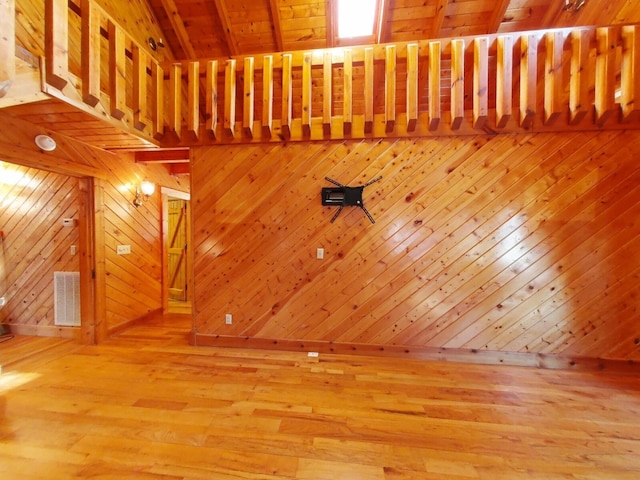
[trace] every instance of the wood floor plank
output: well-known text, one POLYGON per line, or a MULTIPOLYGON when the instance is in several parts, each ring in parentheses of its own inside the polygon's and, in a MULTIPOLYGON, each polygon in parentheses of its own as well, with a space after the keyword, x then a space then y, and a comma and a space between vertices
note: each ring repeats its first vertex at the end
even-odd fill
POLYGON ((0 354, 13 350, 12 368, 0 376, 0 474, 3 478, 32 479, 87 478, 309 480, 353 478, 379 480, 410 479, 550 479, 637 478, 640 473, 640 388, 636 373, 548 370, 517 367, 460 364, 376 357, 322 354, 315 359, 302 353, 188 346, 186 334, 191 327, 189 315, 173 315, 131 328, 98 346, 51 347, 39 338, 17 337, 14 344, 0 344, 0 354))

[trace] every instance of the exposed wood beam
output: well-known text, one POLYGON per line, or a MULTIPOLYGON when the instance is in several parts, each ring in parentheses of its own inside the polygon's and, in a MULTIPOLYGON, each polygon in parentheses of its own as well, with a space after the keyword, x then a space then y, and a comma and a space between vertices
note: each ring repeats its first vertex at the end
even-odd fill
POLYGON ((336 35, 334 21, 338 16, 334 15, 335 11, 334 6, 337 2, 330 0, 325 0, 325 7, 326 29, 326 48, 331 48, 335 45, 335 41, 336 35))
POLYGON ((190 164, 188 163, 176 163, 174 164, 170 164, 169 167, 169 171, 171 175, 176 176, 185 175, 189 175, 190 173, 190 164))
POLYGON ((376 19, 377 23, 375 27, 375 38, 377 43, 384 43, 389 41, 390 33, 388 27, 387 19, 390 0, 378 0, 378 6, 376 19))
POLYGON ((170 149, 168 150, 148 150, 135 152, 135 161, 138 163, 189 163, 189 149, 170 149))
POLYGON ((161 0, 162 6, 165 11, 175 33, 178 39, 178 41, 184 53, 187 57, 187 59, 193 59, 198 58, 196 54, 179 12, 174 0, 161 0))
POLYGON ((226 7, 225 0, 214 0, 215 6, 219 17, 226 41, 229 52, 231 56, 235 56, 239 55, 239 53, 231 25, 230 19, 228 11, 226 7))
POLYGON ((503 20, 504 16, 509 5, 512 0, 498 0, 495 7, 494 7, 492 16, 488 24, 487 33, 497 33, 503 20))
POLYGON ((448 3, 448 0, 436 0, 436 13, 432 27, 431 38, 439 38, 440 34, 444 20, 448 3))
POLYGON ((281 25, 281 21, 280 10, 278 4, 278 0, 269 0, 269 4, 271 17, 274 28, 274 34, 278 52, 284 50, 284 44, 281 25))

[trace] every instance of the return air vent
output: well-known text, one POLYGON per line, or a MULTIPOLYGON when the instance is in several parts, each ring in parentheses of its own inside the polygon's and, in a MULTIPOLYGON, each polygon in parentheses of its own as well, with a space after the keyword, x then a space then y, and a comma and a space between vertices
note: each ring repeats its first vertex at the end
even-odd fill
POLYGON ((80 326, 80 277, 79 272, 54 272, 54 324, 57 326, 80 326))

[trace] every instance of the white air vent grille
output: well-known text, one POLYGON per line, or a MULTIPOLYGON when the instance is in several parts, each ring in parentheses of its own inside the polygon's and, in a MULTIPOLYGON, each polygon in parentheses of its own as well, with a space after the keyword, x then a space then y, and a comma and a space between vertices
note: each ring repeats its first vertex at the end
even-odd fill
POLYGON ((54 272, 54 322, 56 326, 80 326, 80 280, 79 272, 54 272))

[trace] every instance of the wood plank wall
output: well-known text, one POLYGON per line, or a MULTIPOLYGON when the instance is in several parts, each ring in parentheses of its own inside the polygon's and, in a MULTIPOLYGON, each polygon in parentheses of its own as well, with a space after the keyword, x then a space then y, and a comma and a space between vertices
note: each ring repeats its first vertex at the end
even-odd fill
POLYGON ((638 309, 640 181, 640 133, 629 130, 556 134, 545 133, 427 139, 423 138, 203 147, 192 150, 192 192, 195 256, 195 343, 327 351, 393 352, 410 355, 439 348, 626 359, 640 359, 640 313, 638 309), (365 189, 365 204, 377 222, 372 225, 359 208, 346 209, 332 225, 333 208, 321 206, 320 192, 327 176, 349 185, 361 184, 381 174, 383 180, 365 189), (325 260, 316 260, 316 248, 325 248, 325 260), (225 313, 233 313, 233 325, 225 325, 225 313))
MULTIPOLYGON (((148 9, 146 0, 132 0, 125 2, 114 0, 95 0, 97 4, 110 14, 135 40, 144 45, 150 36, 156 39, 163 37, 157 22, 148 9)), ((44 14, 44 2, 40 0, 20 0, 16 6, 16 43, 36 56, 43 56, 45 51, 44 14)), ((69 32, 72 37, 70 53, 79 52, 80 33, 79 22, 75 15, 71 15, 69 20, 71 25, 69 32)), ((172 59, 173 55, 169 47, 158 49, 153 56, 160 61, 172 59)), ((81 8, 82 0, 73 0, 74 9, 81 8)))
POLYGON ((79 256, 70 254, 71 245, 78 245, 78 227, 63 227, 63 218, 78 219, 78 180, 72 177, 2 162, 0 166, 0 229, 3 233, 0 243, 0 270, 3 274, 0 280, 0 295, 6 299, 6 305, 0 308, 0 323, 12 324, 22 334, 74 336, 70 329, 54 326, 54 298, 53 277, 55 271, 79 271, 79 256))
MULTIPOLYGON (((69 202, 78 209, 78 177, 95 176, 97 231, 97 279, 103 290, 102 308, 97 317, 97 334, 101 339, 122 327, 162 307, 161 283, 162 279, 161 210, 160 185, 181 191, 189 191, 188 180, 172 177, 165 166, 136 164, 132 153, 112 153, 83 144, 61 135, 53 134, 59 147, 52 153, 39 152, 33 141, 35 135, 46 132, 31 123, 0 113, 0 120, 4 127, 0 132, 0 160, 8 160, 31 167, 41 165, 43 169, 58 170, 58 177, 39 170, 27 169, 34 175, 62 183, 71 189, 69 202), (139 208, 132 206, 136 184, 146 178, 156 184, 156 193, 139 208), (116 245, 131 245, 131 255, 116 255, 116 245)), ((36 288, 40 278, 48 278, 48 271, 38 268, 39 259, 30 254, 23 260, 28 273, 22 274, 17 269, 9 283, 23 286, 10 291, 11 303, 28 306, 29 312, 41 308, 48 322, 52 314, 47 304, 43 304, 36 288)), ((57 190, 50 192, 49 183, 41 182, 35 192, 43 197, 35 205, 33 212, 40 212, 35 217, 40 221, 55 215, 68 216, 69 207, 59 211, 53 195, 57 190)), ((30 252, 29 246, 20 243, 23 238, 31 238, 37 241, 48 233, 34 229, 39 222, 25 223, 22 219, 23 232, 6 229, 6 241, 25 249, 22 253, 30 252), (18 237, 19 232, 29 237, 18 237)), ((47 250, 47 262, 60 263, 59 256, 65 259, 71 245, 78 242, 77 238, 64 230, 57 235, 68 234, 64 237, 55 237, 55 256, 47 250)), ((19 325, 45 321, 29 315, 12 315, 11 321, 19 325)), ((0 219, 4 222, 5 215, 11 215, 11 211, 3 202, 0 206, 0 219)), ((58 233, 58 222, 50 219, 45 224, 58 233)), ((12 200, 17 194, 9 191, 5 198, 12 200)), ((77 270, 77 259, 73 267, 77 270)))

